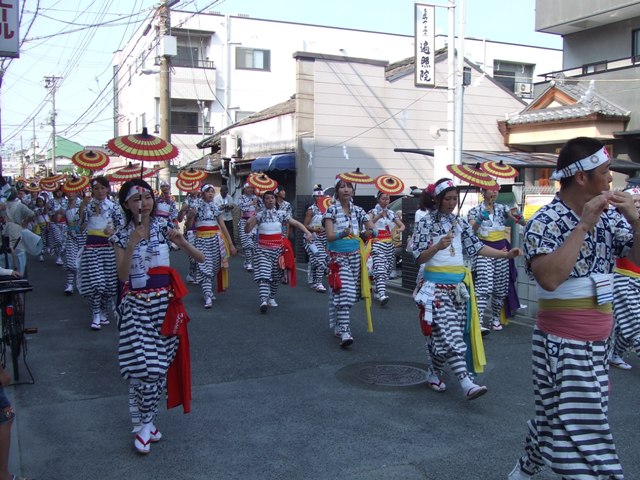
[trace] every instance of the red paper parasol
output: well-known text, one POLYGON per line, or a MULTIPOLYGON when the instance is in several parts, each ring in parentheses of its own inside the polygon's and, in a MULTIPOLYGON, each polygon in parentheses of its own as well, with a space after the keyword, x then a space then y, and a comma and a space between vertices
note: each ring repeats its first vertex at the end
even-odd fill
POLYGON ((51 183, 43 180, 40 180, 39 185, 39 189, 43 191, 50 192, 52 192, 58 189, 58 183, 56 182, 51 183))
POLYGON ((487 161, 483 162, 480 166, 481 169, 490 175, 500 178, 512 178, 517 176, 518 174, 517 170, 513 167, 504 163, 501 159, 499 162, 491 161, 487 161))
POLYGON ((248 175, 247 182, 254 187, 257 191, 261 193, 266 191, 273 190, 278 184, 277 182, 269 177, 265 174, 261 173, 262 174, 248 175))
POLYGON ((40 181, 48 184, 52 184, 60 181, 65 179, 66 176, 63 174, 57 174, 41 179, 40 181))
POLYGON ((67 193, 79 192, 83 190, 88 186, 90 181, 89 177, 83 176, 78 177, 74 177, 67 180, 62 186, 62 190, 67 193))
POLYGON ((195 191, 199 189, 201 185, 201 181, 190 181, 184 180, 178 176, 178 177, 175 183, 176 187, 181 191, 189 193, 195 191))
POLYGON ((119 155, 128 158, 143 161, 168 161, 178 156, 179 152, 175 146, 158 137, 148 134, 146 126, 140 134, 128 135, 114 138, 108 141, 107 146, 110 150, 119 155))
POLYGON ((105 168, 109 163, 110 159, 108 155, 100 151, 84 150, 74 154, 71 158, 72 163, 81 168, 93 171, 105 168))
POLYGON ((322 214, 326 213, 327 208, 332 204, 333 198, 334 197, 328 196, 321 196, 323 197, 318 197, 316 201, 316 205, 321 212, 322 214))
POLYGON ((152 168, 139 168, 130 163, 128 166, 111 173, 108 176, 110 181, 119 182, 125 182, 137 178, 147 178, 156 174, 156 170, 152 168))
POLYGON ((498 191, 500 188, 499 184, 488 174, 481 169, 479 163, 474 166, 453 164, 446 167, 449 172, 459 179, 464 181, 474 186, 489 190, 498 191))
POLYGON ((37 182, 29 181, 31 182, 27 185, 25 185, 24 190, 30 192, 38 192, 41 190, 40 189, 37 182))
POLYGON ((386 174, 378 176, 374 181, 374 183, 377 189, 382 192, 391 195, 396 195, 400 193, 404 190, 404 184, 402 180, 395 176, 386 174))
POLYGON ((193 169, 192 167, 187 170, 182 170, 178 173, 177 178, 187 182, 200 181, 204 180, 208 176, 207 172, 193 169))
POLYGON ((359 168, 356 168, 356 170, 352 172, 339 173, 336 177, 355 184, 369 184, 374 183, 374 179, 368 175, 361 172, 359 168))

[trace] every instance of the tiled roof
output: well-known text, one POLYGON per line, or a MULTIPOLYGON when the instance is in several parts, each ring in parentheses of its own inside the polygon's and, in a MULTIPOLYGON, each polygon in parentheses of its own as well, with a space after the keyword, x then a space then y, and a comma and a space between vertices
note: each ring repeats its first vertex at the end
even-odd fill
POLYGON ((595 85, 593 81, 587 86, 580 82, 562 81, 550 86, 537 97, 540 98, 552 89, 556 89, 575 100, 574 104, 537 109, 535 100, 521 112, 508 115, 507 124, 512 125, 536 123, 584 118, 594 114, 614 118, 622 118, 629 117, 630 111, 626 110, 610 101, 595 91, 595 85))

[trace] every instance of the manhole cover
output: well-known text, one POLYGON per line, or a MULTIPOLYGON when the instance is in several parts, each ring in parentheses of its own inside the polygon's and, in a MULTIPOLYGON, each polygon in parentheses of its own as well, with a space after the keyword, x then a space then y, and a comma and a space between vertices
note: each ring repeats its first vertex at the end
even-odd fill
POLYGON ((337 377, 350 383, 363 384, 369 386, 394 387, 407 387, 419 385, 425 383, 427 378, 427 371, 419 366, 413 365, 406 363, 391 363, 387 362, 383 363, 368 362, 346 366, 337 372, 337 377))

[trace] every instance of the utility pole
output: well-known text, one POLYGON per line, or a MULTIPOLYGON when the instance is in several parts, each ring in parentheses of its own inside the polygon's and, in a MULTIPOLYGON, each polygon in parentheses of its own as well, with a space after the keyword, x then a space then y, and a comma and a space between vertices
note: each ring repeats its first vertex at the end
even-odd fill
MULTIPOLYGON (((45 86, 46 89, 50 90, 52 98, 52 113, 51 117, 52 135, 52 152, 51 173, 55 175, 57 170, 56 165, 56 107, 55 100, 57 85, 58 80, 62 80, 62 77, 52 76, 44 76, 45 86)), ((48 175, 50 173, 47 171, 48 175)))
MULTIPOLYGON (((178 2, 175 0, 165 0, 158 8, 157 12, 159 32, 159 40, 161 44, 160 69, 160 96, 159 103, 160 117, 159 121, 160 125, 160 137, 171 144, 171 126, 170 122, 171 110, 171 56, 175 55, 174 49, 177 48, 170 37, 171 30, 170 15, 170 7, 178 2)), ((170 178, 169 161, 160 162, 159 180, 170 183, 170 178)))

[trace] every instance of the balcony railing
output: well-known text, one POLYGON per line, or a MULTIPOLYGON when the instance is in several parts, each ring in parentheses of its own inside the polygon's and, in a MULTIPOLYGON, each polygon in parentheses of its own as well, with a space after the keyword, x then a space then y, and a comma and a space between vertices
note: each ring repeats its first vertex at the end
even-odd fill
POLYGON ((540 76, 544 77, 545 81, 553 80, 562 77, 566 78, 582 76, 586 75, 599 74, 610 71, 633 67, 637 67, 640 59, 638 56, 633 56, 612 60, 604 60, 600 62, 593 62, 568 69, 541 74, 540 76))
MULTIPOLYGON (((172 66, 177 67, 193 68, 210 69, 215 69, 215 62, 207 60, 192 59, 182 59, 174 57, 171 61, 172 66)), ((160 57, 155 57, 155 65, 158 66, 160 65, 160 57)))
POLYGON ((216 132, 213 126, 204 127, 204 133, 202 126, 171 124, 171 134, 179 134, 202 135, 203 133, 206 135, 212 135, 216 132))

